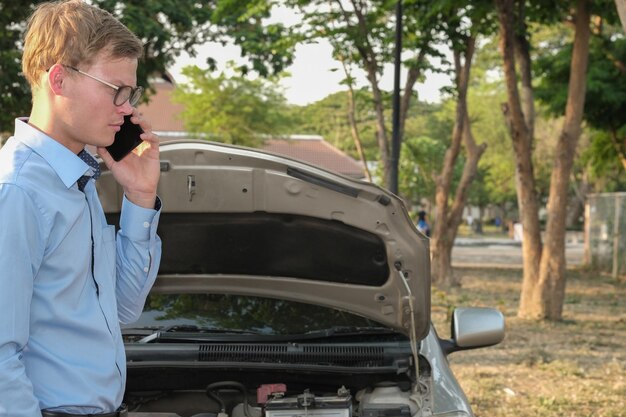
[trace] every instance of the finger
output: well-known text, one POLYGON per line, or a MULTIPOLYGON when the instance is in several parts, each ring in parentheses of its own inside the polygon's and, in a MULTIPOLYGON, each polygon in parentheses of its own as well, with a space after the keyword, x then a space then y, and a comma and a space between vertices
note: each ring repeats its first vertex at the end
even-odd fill
POLYGON ((152 127, 148 120, 143 117, 143 114, 136 109, 134 109, 131 117, 131 121, 136 124, 140 125, 141 128, 145 131, 152 131, 152 127))
POLYGON ((134 112, 131 118, 132 122, 140 126, 144 132, 140 136, 141 139, 150 143, 157 146, 159 145, 160 141, 157 135, 152 132, 152 128, 150 123, 145 119, 141 113, 134 109, 134 112))
POLYGON ((140 138, 146 142, 150 143, 151 146, 158 147, 160 140, 159 142, 159 138, 157 135, 150 131, 146 131, 140 135, 140 138))
POLYGON ((97 152, 98 154, 102 159, 109 170, 111 170, 112 166, 115 162, 114 160, 108 151, 105 147, 97 147, 97 152))

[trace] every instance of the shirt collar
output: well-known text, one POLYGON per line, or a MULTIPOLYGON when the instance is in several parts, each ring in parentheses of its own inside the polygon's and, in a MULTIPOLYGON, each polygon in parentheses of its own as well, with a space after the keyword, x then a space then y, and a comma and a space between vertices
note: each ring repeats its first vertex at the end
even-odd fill
POLYGON ((91 169, 88 165, 69 149, 47 135, 28 124, 28 118, 17 118, 15 121, 15 138, 30 148, 48 163, 67 187, 71 187, 81 176, 88 172, 91 174, 91 169))

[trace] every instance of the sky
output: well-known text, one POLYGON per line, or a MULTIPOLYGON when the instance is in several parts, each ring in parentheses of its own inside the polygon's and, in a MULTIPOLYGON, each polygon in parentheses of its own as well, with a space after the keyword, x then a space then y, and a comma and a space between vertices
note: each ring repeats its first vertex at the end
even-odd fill
MULTIPOLYGON (((321 42, 317 44, 301 45, 296 48, 294 63, 286 69, 291 75, 283 79, 280 83, 284 90, 285 97, 290 104, 306 105, 322 99, 332 93, 347 89, 339 83, 344 77, 340 63, 332 59, 332 49, 329 43, 321 42)), ((231 45, 223 46, 217 43, 209 43, 198 48, 198 53, 195 58, 191 58, 186 53, 179 57, 170 71, 178 84, 186 81, 180 70, 188 65, 195 65, 207 69, 206 60, 211 55, 217 62, 218 70, 224 69, 228 61, 242 62, 239 53, 238 47, 231 45)), ((415 88, 421 101, 436 102, 440 100, 439 89, 443 86, 450 85, 450 79, 447 75, 427 73, 425 82, 416 84, 415 88)), ((393 65, 385 68, 381 82, 381 88, 388 91, 393 89, 393 65)), ((356 74, 357 78, 357 87, 366 86, 367 82, 364 73, 356 74)), ((400 85, 404 84, 406 74, 402 73, 400 85)))

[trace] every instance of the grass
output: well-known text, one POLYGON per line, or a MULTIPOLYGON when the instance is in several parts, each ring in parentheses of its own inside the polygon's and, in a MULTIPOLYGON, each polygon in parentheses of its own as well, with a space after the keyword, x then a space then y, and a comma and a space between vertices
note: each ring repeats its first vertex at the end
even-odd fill
POLYGON ((509 237, 508 232, 502 230, 502 227, 498 227, 492 224, 483 224, 482 228, 483 230, 481 234, 476 233, 471 227, 464 223, 459 226, 457 233, 458 237, 467 237, 484 238, 493 237, 504 238, 509 237))
POLYGON ((455 306, 487 306, 498 308, 506 317, 506 339, 497 346, 452 354, 449 358, 452 369, 466 393, 477 417, 534 417, 538 416, 621 417, 626 416, 626 283, 588 271, 568 270, 567 284, 563 320, 558 322, 540 322, 521 320, 516 317, 521 283, 521 271, 502 269, 455 269, 462 278, 462 287, 448 291, 432 290, 433 318, 441 337, 449 337, 449 314, 455 306))

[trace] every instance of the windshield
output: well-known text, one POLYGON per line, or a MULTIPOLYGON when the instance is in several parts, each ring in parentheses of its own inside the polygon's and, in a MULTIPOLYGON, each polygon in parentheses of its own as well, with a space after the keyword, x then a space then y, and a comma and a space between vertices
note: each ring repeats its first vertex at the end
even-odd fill
POLYGON ((301 334, 339 327, 354 328, 380 328, 384 326, 376 322, 350 313, 315 305, 289 301, 258 297, 212 294, 150 294, 147 299, 144 310, 138 321, 124 328, 171 328, 175 326, 193 326, 218 330, 222 329, 237 332, 248 332, 269 335, 286 335, 301 334))

